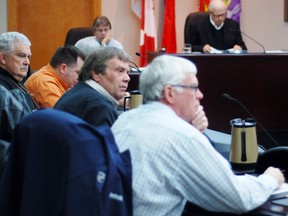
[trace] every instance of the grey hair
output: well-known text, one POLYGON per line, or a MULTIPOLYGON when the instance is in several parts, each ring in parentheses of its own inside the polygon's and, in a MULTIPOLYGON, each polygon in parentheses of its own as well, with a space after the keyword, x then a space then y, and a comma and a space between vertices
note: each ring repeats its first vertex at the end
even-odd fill
POLYGON ((31 42, 30 41, 24 34, 17 32, 5 32, 7 33, 2 33, 0 36, 0 51, 6 53, 10 53, 14 51, 15 47, 14 47, 16 43, 23 45, 31 46, 31 42))
MULTIPOLYGON (((76 47, 82 51, 86 57, 90 55, 93 52, 102 47, 100 46, 96 43, 92 43, 88 40, 80 40, 75 44, 75 48, 76 47)), ((93 35, 92 37, 94 37, 93 35)))
POLYGON ((226 10, 227 7, 224 1, 222 0, 212 0, 209 5, 208 10, 209 8, 209 12, 214 12, 216 7, 217 8, 224 6, 226 10))
POLYGON ((99 16, 95 18, 93 24, 93 32, 95 32, 97 27, 99 27, 101 25, 108 26, 110 30, 111 28, 112 30, 112 26, 109 20, 106 16, 99 16))
POLYGON ((173 56, 166 55, 162 55, 155 58, 152 62, 146 69, 144 69, 140 76, 140 80, 139 87, 140 91, 143 95, 143 99, 144 103, 152 101, 158 101, 162 98, 162 94, 163 90, 166 85, 173 85, 180 84, 185 78, 187 74, 196 74, 197 70, 196 66, 190 61, 184 58, 173 56))
POLYGON ((118 48, 112 47, 101 47, 93 52, 86 58, 82 67, 81 70, 79 77, 79 81, 84 81, 88 80, 92 78, 92 73, 94 72, 98 74, 100 73, 105 75, 107 66, 108 61, 114 58, 116 58, 124 62, 128 62, 130 57, 127 53, 122 50, 118 48))

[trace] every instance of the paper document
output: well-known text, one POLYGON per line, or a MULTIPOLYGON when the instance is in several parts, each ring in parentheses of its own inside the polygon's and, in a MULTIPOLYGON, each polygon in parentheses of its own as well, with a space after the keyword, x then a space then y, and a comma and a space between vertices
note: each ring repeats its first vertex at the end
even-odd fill
POLYGON ((265 53, 273 54, 284 53, 288 53, 288 51, 282 50, 266 50, 265 53))
POLYGON ((215 54, 220 54, 225 53, 236 54, 245 53, 244 51, 238 50, 232 48, 227 50, 219 50, 215 48, 212 47, 211 51, 208 53, 215 54))
POLYGON ((216 49, 212 47, 211 51, 208 53, 215 54, 219 54, 223 53, 223 51, 216 49))
POLYGON ((276 190, 271 194, 274 195, 281 193, 288 192, 288 184, 287 183, 283 183, 279 189, 276 190))
POLYGON ((227 53, 239 54, 243 52, 241 50, 237 50, 232 48, 227 50, 229 52, 227 53))

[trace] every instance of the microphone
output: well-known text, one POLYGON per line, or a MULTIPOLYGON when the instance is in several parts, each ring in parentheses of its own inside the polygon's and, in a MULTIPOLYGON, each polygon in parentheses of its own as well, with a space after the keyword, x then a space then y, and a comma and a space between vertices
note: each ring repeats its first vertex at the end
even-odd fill
POLYGON ((263 45, 254 39, 250 36, 240 30, 236 29, 230 29, 230 31, 237 32, 238 32, 244 35, 254 42, 260 46, 261 46, 262 50, 263 48, 263 53, 266 53, 266 51, 263 45))
POLYGON ((128 62, 134 65, 134 66, 129 65, 129 67, 134 69, 138 72, 141 73, 141 71, 137 64, 132 61, 130 61, 128 62))
POLYGON ((257 120, 247 108, 238 100, 232 97, 228 94, 227 93, 223 93, 222 96, 224 98, 235 102, 240 105, 256 122, 266 134, 277 146, 281 146, 279 144, 272 136, 257 120))
POLYGON ((135 54, 140 57, 147 61, 148 63, 148 59, 146 57, 142 55, 138 52, 135 53, 135 54))

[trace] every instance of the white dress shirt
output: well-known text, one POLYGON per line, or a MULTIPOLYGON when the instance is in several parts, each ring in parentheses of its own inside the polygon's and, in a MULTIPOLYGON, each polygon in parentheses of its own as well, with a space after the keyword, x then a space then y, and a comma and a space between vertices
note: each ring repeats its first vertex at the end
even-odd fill
POLYGON ((222 157, 213 147, 204 135, 195 128, 177 116, 175 112, 167 106, 158 102, 153 102, 141 106, 137 108, 121 114, 112 127, 115 138, 121 152, 129 149, 132 157, 133 177, 133 201, 134 215, 144 216, 181 215, 185 204, 187 200, 208 210, 222 212, 226 212, 241 213, 256 208, 265 202, 271 194, 278 186, 277 181, 273 178, 264 174, 258 177, 246 176, 238 176, 234 175, 227 160, 222 157))

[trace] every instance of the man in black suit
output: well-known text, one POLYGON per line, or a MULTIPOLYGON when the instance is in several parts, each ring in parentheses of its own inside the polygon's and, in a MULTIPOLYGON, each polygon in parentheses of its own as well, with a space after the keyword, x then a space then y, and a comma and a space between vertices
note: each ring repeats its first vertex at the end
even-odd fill
POLYGON ((124 96, 127 89, 130 78, 128 74, 129 68, 128 61, 129 63, 129 55, 124 51, 116 47, 99 47, 95 52, 92 53, 86 58, 79 75, 79 82, 72 88, 63 94, 53 108, 70 113, 79 117, 95 126, 106 125, 111 127, 112 125, 118 117, 117 108, 120 105, 119 102, 124 96))
POLYGON ((222 0, 212 0, 209 5, 209 12, 210 14, 202 18, 197 22, 191 23, 191 26, 189 28, 189 34, 190 36, 185 43, 191 43, 193 51, 212 52, 216 50, 226 50, 231 49, 237 52, 237 51, 248 50, 242 38, 239 23, 231 19, 226 18, 227 10, 226 3, 222 0))

